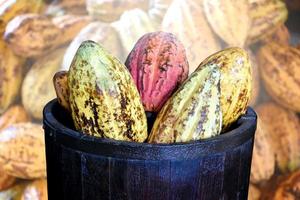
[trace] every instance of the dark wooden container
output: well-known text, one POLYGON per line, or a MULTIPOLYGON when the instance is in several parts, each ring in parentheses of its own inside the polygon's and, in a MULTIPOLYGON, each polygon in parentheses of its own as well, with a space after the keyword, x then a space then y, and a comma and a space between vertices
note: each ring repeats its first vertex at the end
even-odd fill
POLYGON ((214 138, 188 143, 168 144, 150 144, 118 141, 87 136, 74 130, 70 117, 58 104, 55 99, 47 104, 44 110, 44 123, 46 147, 48 190, 50 200, 66 199, 71 200, 78 200, 109 199, 114 200, 133 199, 137 200, 178 199, 190 200, 197 199, 213 200, 222 199, 232 200, 237 199, 247 199, 254 137, 256 126, 256 113, 249 107, 247 113, 238 120, 233 130, 214 138))

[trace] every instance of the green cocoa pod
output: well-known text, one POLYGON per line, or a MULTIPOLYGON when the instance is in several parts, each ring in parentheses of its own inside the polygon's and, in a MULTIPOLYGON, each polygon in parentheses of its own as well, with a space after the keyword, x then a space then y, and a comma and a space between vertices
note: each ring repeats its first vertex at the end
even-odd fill
POLYGON ((222 115, 220 105, 220 70, 216 64, 209 64, 202 68, 197 68, 195 72, 190 76, 165 104, 160 111, 150 134, 149 141, 151 143, 163 143, 186 142, 205 138, 209 138, 220 134, 222 125, 222 115))
POLYGON ((133 81, 129 72, 123 64, 118 59, 111 55, 100 45, 92 41, 85 41, 80 46, 76 53, 71 65, 68 76, 68 84, 70 95, 69 99, 72 116, 76 129, 86 134, 98 137, 112 138, 118 140, 142 142, 147 138, 147 127, 146 116, 139 95, 138 91, 133 81))

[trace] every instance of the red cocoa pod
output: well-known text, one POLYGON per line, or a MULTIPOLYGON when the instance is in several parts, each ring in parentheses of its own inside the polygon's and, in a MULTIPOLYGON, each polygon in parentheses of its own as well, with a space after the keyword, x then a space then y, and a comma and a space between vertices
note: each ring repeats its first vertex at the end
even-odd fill
POLYGON ((189 67, 184 46, 173 34, 164 32, 154 32, 143 35, 137 42, 128 56, 125 64, 129 70, 137 87, 142 100, 143 105, 146 111, 153 112, 158 112, 166 101, 183 81, 187 79, 189 67))

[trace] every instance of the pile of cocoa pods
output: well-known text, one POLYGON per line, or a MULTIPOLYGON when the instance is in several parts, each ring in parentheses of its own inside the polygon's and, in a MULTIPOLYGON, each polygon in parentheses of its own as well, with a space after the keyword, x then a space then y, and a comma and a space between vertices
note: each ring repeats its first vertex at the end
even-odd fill
MULTIPOLYGON (((165 120, 170 109, 180 96, 172 102, 166 103, 172 95, 165 91, 158 95, 152 91, 160 89, 151 86, 160 86, 160 78, 156 84, 144 85, 143 81, 155 81, 140 79, 136 73, 133 61, 139 52, 134 50, 136 42, 145 34, 156 31, 163 31, 173 33, 183 46, 173 41, 168 42, 176 44, 177 52, 185 48, 185 58, 180 52, 174 62, 181 65, 172 71, 172 76, 164 74, 170 80, 179 80, 168 90, 178 90, 186 78, 193 73, 204 59, 223 49, 240 49, 231 47, 239 47, 246 50, 250 56, 253 75, 250 105, 254 107, 260 117, 254 147, 249 199, 284 199, 283 195, 297 200, 297 179, 300 163, 299 120, 297 114, 300 109, 298 102, 300 91, 297 75, 300 52, 296 34, 289 31, 285 25, 288 18, 288 8, 294 12, 300 9, 299 0, 241 0, 237 1, 225 0, 66 0, 0 0, 0 30, 2 35, 0 44, 0 200, 18 199, 42 200, 47 199, 44 137, 41 123, 42 119, 42 110, 45 104, 56 96, 52 80, 53 75, 58 71, 72 71, 73 77, 79 72, 70 68, 73 58, 83 41, 92 40, 100 44, 103 48, 97 45, 93 46, 106 55, 113 55, 120 61, 115 63, 116 73, 124 62, 132 75, 126 75, 119 84, 126 85, 128 81, 127 77, 132 76, 137 88, 136 92, 131 86, 122 88, 131 92, 122 97, 124 102, 138 105, 136 98, 126 98, 140 95, 142 90, 141 103, 143 109, 157 113, 165 104, 169 105, 161 119, 165 120)), ((127 116, 134 111, 134 120, 142 118, 135 135, 125 135, 117 139, 126 140, 145 137, 145 117, 139 115, 140 111, 128 108, 127 116)), ((187 138, 173 137, 153 137, 152 142, 173 142, 190 140, 191 135, 187 134, 187 138)), ((212 66, 201 72, 211 77, 207 83, 207 87, 218 81, 218 73, 212 66)), ((125 127, 137 127, 129 123, 106 128, 121 131, 125 127)), ((75 97, 71 90, 69 98, 63 98, 61 103, 71 110, 76 108, 63 100, 75 97)), ((61 72, 56 80, 67 83, 66 72, 61 72)), ((220 131, 211 129, 210 136, 202 135, 199 139, 215 135, 220 131)), ((106 82, 114 85, 110 91, 112 96, 118 91, 115 84, 106 82)), ((213 98, 218 98, 217 88, 210 88, 209 92, 216 92, 213 98)), ((153 55, 147 53, 147 62, 153 61, 153 55)), ((210 104, 217 113, 220 105, 210 104)), ((172 46, 164 48, 171 52, 176 47, 172 46)), ((153 125, 158 132, 164 127, 153 125)), ((145 45, 145 38, 136 44, 145 45)), ((145 67, 145 73, 152 73, 149 68, 145 67)), ((218 115, 213 114, 210 118, 218 119, 218 115)), ((86 126, 78 125, 80 129, 85 130, 86 126)), ((237 119, 227 119, 229 124, 237 119)), ((193 85, 191 80, 190 86, 195 88, 200 86, 193 85)), ((87 79, 81 79, 80 86, 87 79)), ((65 95, 65 89, 58 94, 65 95)), ((223 129, 227 130, 223 120, 223 129)), ((165 52, 163 57, 170 55, 165 52)), ((166 69, 156 69, 162 72, 166 69)), ((125 106, 115 103, 116 106, 125 106)), ((179 112, 179 109, 171 112, 179 112)), ((91 103, 87 106, 93 107, 91 103)))

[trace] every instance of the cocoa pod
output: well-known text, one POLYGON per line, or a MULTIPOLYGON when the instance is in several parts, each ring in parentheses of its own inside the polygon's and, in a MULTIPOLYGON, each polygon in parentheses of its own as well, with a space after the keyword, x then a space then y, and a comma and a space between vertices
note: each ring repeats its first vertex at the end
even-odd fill
POLYGON ((99 20, 105 22, 112 22, 118 20, 122 14, 126 11, 136 8, 142 9, 146 11, 147 9, 148 11, 148 0, 86 0, 86 7, 89 14, 89 15, 93 17, 93 19, 99 20))
POLYGON ((270 0, 266 1, 255 1, 252 3, 250 3, 250 16, 252 20, 251 28, 249 30, 247 41, 246 43, 249 45, 254 43, 264 38, 269 36, 276 31, 277 28, 282 25, 286 21, 288 16, 288 12, 285 3, 280 0, 270 0))
POLYGON ((279 43, 285 45, 289 45, 290 38, 290 34, 288 29, 283 23, 282 25, 278 27, 274 33, 264 39, 262 39, 262 42, 266 44, 273 42, 279 43))
POLYGON ((24 191, 20 199, 21 200, 48 200, 47 185, 47 180, 45 179, 38 179, 40 180, 36 180, 26 186, 24 191))
POLYGON ((21 85, 23 70, 24 60, 14 55, 14 54, 6 45, 3 41, 0 41, 0 114, 4 112, 14 101, 18 94, 21 85))
POLYGON ((255 186, 252 184, 250 184, 249 187, 248 196, 248 200, 260 200, 261 193, 259 189, 255 186))
POLYGON ((219 67, 215 64, 208 64, 201 68, 197 68, 191 75, 170 98, 164 105, 160 111, 155 121, 148 139, 148 143, 163 143, 186 142, 212 137, 220 134, 222 125, 222 116, 220 104, 220 77, 221 75, 219 67))
POLYGON ((237 1, 231 0, 221 0, 223 1, 215 0, 203 0, 203 6, 205 13, 205 15, 211 27, 217 35, 225 41, 230 46, 236 46, 243 47, 246 40, 251 23, 249 12, 249 7, 248 0, 241 0, 237 1))
MULTIPOLYGON (((22 106, 18 105, 17 105, 10 107, 0 118, 0 131, 15 123, 26 122, 28 122, 30 119, 25 110, 22 106)), ((8 188, 14 184, 16 180, 16 178, 5 173, 1 167, 0 165, 0 191, 4 190, 8 188)))
POLYGON ((44 1, 42 0, 2 0, 0 3, 0 31, 2 35, 5 30, 5 28, 8 22, 16 16, 19 15, 27 13, 37 13, 41 12, 44 8, 44 1))
POLYGON ((45 177, 46 175, 45 147, 43 130, 41 125, 27 122, 29 123, 20 123, 14 124, 5 129, 0 132, 0 165, 4 172, 12 176, 25 179, 29 179, 45 177))
POLYGON ((256 131, 254 145, 252 158, 251 173, 250 179, 252 183, 259 183, 262 181, 266 181, 271 178, 271 177, 274 173, 275 169, 275 153, 268 137, 270 137, 269 134, 273 134, 267 130, 264 130, 263 123, 260 119, 259 117, 258 119, 257 127, 256 131))
POLYGON ((204 12, 202 8, 202 1, 191 0, 187 1, 178 0, 174 0, 168 9, 164 17, 162 24, 162 30, 175 34, 184 45, 186 48, 187 56, 189 63, 189 73, 192 73, 198 66, 203 59, 221 49, 219 42, 215 36, 208 23, 205 18, 204 12))
POLYGON ((300 111, 300 82, 299 84, 300 79, 298 75, 300 72, 299 64, 300 66, 300 50, 293 47, 272 42, 264 46, 259 50, 257 58, 260 68, 261 76, 265 86, 267 92, 276 102, 285 107, 298 112, 300 111))
POLYGON ((27 112, 33 117, 38 120, 42 120, 42 110, 46 103, 55 98, 55 91, 53 87, 53 83, 49 77, 53 77, 54 74, 59 70, 63 57, 65 50, 64 46, 62 48, 55 50, 48 55, 40 59, 36 60, 31 68, 26 75, 22 85, 22 102, 27 112))
POLYGON ((70 111, 69 96, 68 79, 68 72, 66 71, 58 71, 60 72, 56 72, 53 78, 53 82, 57 98, 59 104, 67 110, 70 111))
POLYGON ((104 23, 100 22, 92 22, 82 29, 79 34, 75 37, 69 46, 65 54, 63 59, 62 70, 68 70, 70 66, 74 56, 81 43, 87 40, 91 40, 99 43, 109 51, 110 53, 114 55, 124 63, 126 58, 125 55, 122 44, 119 36, 117 31, 109 24, 104 23))
MULTIPOLYGON (((293 111, 287 110, 274 103, 268 102, 257 106, 256 111, 261 121, 261 125, 268 135, 267 139, 271 145, 273 150, 275 154, 276 164, 282 172, 290 171, 294 170, 300 166, 300 136, 298 132, 300 128, 299 120, 297 116, 293 111)), ((266 163, 263 163, 264 166, 266 163)))
POLYGON ((4 38, 9 47, 18 55, 24 57, 36 57, 41 55, 73 39, 73 38, 81 29, 83 27, 88 24, 90 18, 83 16, 74 16, 68 15, 56 17, 52 19, 46 16, 37 14, 25 14, 17 16, 12 20, 8 24, 5 31, 4 38))
POLYGON ((158 112, 167 100, 177 88, 187 77, 189 68, 183 44, 171 33, 161 32, 154 32, 146 34, 138 40, 133 49, 128 56, 125 64, 129 70, 140 94, 145 111, 154 112, 158 112))
POLYGON ((127 56, 134 46, 134 45, 140 37, 149 32, 153 32, 154 30, 154 26, 151 20, 147 14, 147 13, 140 9, 132 9, 134 10, 127 11, 122 14, 119 20, 111 24, 117 31, 119 35, 121 41, 122 47, 124 50, 124 54, 127 56))
POLYGON ((110 54, 100 45, 92 41, 85 41, 80 46, 74 58, 68 73, 68 85, 70 93, 69 98, 73 121, 76 129, 86 134, 98 137, 103 137, 118 140, 141 142, 145 141, 147 137, 147 124, 145 112, 136 87, 129 72, 123 64, 116 58, 110 54))
POLYGON ((208 64, 215 64, 220 68, 221 72, 221 98, 222 120, 222 131, 226 131, 227 128, 238 119, 241 115, 245 113, 250 100, 252 89, 252 69, 249 57, 247 52, 240 48, 237 47, 233 48, 228 48, 211 55, 202 62, 199 67, 204 67, 208 64))

